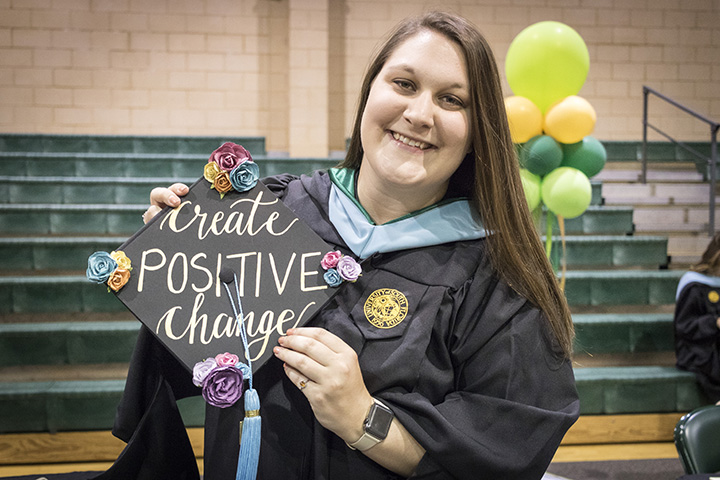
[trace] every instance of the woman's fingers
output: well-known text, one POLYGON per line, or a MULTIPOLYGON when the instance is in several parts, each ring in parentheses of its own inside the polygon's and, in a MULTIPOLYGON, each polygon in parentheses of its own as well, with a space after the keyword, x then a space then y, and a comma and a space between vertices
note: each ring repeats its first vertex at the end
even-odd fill
POLYGON ((295 369, 285 363, 283 366, 286 374, 289 379, 298 389, 303 390, 312 382, 310 379, 303 375, 295 369))
POLYGON ((151 205, 143 214, 142 216, 144 224, 145 223, 146 223, 161 211, 161 208, 155 205, 151 205))
POLYGON ((152 190, 150 196, 150 206, 143 215, 143 220, 145 224, 166 206, 175 207, 179 205, 181 201, 180 198, 188 193, 189 189, 185 184, 180 183, 176 183, 168 187, 157 187, 152 190))
POLYGON ((330 352, 341 353, 351 348, 341 339, 326 329, 314 327, 301 327, 301 328, 288 329, 286 338, 302 338, 313 339, 326 347, 330 352))

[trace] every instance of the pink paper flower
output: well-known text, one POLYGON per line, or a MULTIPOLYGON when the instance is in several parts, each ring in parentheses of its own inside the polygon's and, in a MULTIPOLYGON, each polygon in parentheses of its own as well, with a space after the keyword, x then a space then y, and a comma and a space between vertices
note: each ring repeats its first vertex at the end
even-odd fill
POLYGON ((222 354, 218 354, 215 358, 215 362, 216 360, 218 366, 235 366, 239 362, 239 358, 237 355, 226 352, 222 354))
POLYGON ((325 254, 325 255, 321 261, 321 265, 323 269, 327 270, 331 268, 335 268, 337 266, 338 262, 342 255, 340 251, 332 251, 325 254))
POLYGON ((220 169, 227 172, 231 172, 236 167, 246 161, 252 160, 249 152, 244 147, 230 142, 226 142, 213 152, 209 158, 209 162, 213 162, 217 164, 220 169))

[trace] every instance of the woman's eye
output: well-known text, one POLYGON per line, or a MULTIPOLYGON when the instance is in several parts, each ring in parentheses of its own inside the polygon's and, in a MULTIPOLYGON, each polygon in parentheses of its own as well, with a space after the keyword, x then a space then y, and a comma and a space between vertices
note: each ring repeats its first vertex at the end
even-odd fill
POLYGON ((442 97, 442 101, 448 105, 455 107, 464 108, 464 102, 460 99, 457 97, 451 95, 447 95, 447 96, 442 97))
POLYGON ((414 86, 413 85, 410 81, 399 79, 393 81, 396 85, 402 89, 411 90, 412 90, 414 86))

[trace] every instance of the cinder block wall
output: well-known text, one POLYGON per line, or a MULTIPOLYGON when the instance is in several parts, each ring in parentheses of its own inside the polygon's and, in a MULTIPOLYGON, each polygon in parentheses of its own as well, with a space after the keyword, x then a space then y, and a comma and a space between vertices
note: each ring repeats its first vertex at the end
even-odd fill
MULTIPOLYGON (((0 0, 0 132, 205 135, 265 135, 269 151, 286 151, 295 156, 324 156, 335 150, 342 150, 351 125, 359 85, 368 57, 382 35, 404 16, 439 7, 463 14, 477 24, 488 37, 504 73, 504 58, 511 41, 523 28, 542 20, 558 20, 575 28, 588 44, 591 62, 589 77, 580 94, 591 102, 599 115, 594 136, 603 140, 636 140, 641 138, 642 85, 651 86, 707 116, 720 121, 720 1, 711 0, 448 0, 438 3, 403 0, 0 0)), ((709 129, 655 102, 651 103, 652 121, 682 140, 709 140, 709 129)))

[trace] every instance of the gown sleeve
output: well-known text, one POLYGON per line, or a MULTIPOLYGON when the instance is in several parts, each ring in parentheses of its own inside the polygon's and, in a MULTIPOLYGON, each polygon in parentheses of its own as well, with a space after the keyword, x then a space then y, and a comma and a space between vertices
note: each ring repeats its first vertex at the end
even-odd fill
POLYGON ((392 405, 398 419, 427 452, 417 467, 413 478, 491 478, 497 480, 530 480, 542 477, 565 433, 579 416, 579 403, 570 361, 559 354, 548 334, 546 322, 540 311, 499 281, 491 290, 470 288, 457 313, 457 324, 449 340, 449 351, 455 370, 455 390, 434 404, 419 392, 389 391, 379 397, 392 405))

